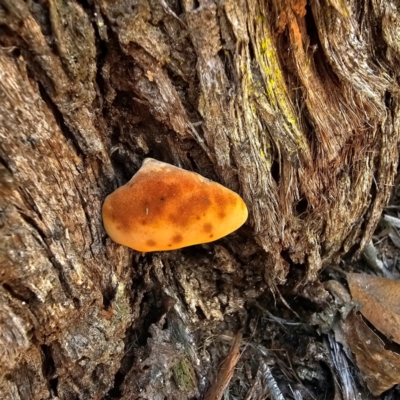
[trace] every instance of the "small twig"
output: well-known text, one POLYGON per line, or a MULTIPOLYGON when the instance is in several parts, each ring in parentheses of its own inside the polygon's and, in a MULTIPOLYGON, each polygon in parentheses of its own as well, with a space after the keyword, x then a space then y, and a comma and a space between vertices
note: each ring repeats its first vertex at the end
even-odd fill
POLYGON ((389 215, 384 215, 383 218, 383 220, 387 222, 392 226, 398 228, 400 228, 400 219, 389 215))
POLYGON ((271 372, 270 368, 264 360, 260 356, 259 366, 263 378, 274 400, 285 400, 278 386, 276 381, 271 372))
POLYGON ((328 339, 324 339, 325 344, 330 353, 333 364, 340 381, 340 386, 342 393, 343 400, 360 400, 360 394, 358 390, 352 374, 351 373, 351 369, 349 365, 348 359, 345 352, 340 344, 336 342, 334 335, 328 334, 328 339))
POLYGON ((240 353, 239 351, 242 337, 242 333, 240 331, 236 336, 233 343, 229 353, 227 357, 223 363, 219 371, 215 381, 209 389, 205 395, 204 400, 220 400, 229 384, 234 372, 234 369, 240 357, 240 353))
POLYGON ((259 370, 261 374, 263 381, 266 385, 270 392, 272 396, 273 400, 285 400, 278 386, 274 377, 273 376, 270 368, 264 359, 269 359, 268 350, 264 346, 260 345, 256 345, 252 347, 254 347, 260 354, 259 359, 259 370))
POLYGON ((293 390, 294 389, 290 386, 292 385, 288 385, 292 393, 292 395, 294 399, 295 400, 303 400, 303 397, 301 393, 297 389, 293 390))
POLYGON ((271 287, 272 293, 275 298, 275 293, 277 293, 280 299, 285 306, 300 320, 301 320, 300 316, 293 310, 282 295, 278 288, 276 284, 272 284, 271 287))
POLYGON ((365 247, 363 253, 363 257, 370 267, 374 269, 377 272, 382 274, 387 277, 392 277, 392 274, 385 267, 383 263, 378 257, 378 252, 374 245, 372 241, 370 241, 365 247))

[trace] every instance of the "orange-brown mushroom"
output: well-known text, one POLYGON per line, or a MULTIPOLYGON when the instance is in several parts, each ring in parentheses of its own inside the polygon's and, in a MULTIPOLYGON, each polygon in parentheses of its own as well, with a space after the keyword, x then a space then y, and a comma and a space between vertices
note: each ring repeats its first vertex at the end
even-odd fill
POLYGON ((146 158, 142 166, 127 184, 119 188, 107 197, 103 205, 102 211, 104 227, 111 239, 118 243, 142 252, 160 251, 171 250, 202 243, 211 242, 229 234, 239 228, 247 219, 248 211, 244 202, 239 195, 228 189, 197 174, 151 158, 146 158))

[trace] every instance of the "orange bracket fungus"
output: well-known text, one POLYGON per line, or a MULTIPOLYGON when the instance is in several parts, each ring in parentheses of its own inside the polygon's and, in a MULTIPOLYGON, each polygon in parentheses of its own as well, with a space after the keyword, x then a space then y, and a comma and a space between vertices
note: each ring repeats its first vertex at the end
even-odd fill
POLYGON ((139 170, 126 185, 119 188, 107 197, 103 205, 102 211, 104 227, 111 239, 118 243, 142 252, 173 250, 184 247, 213 241, 225 236, 239 228, 247 220, 248 212, 247 207, 240 196, 228 189, 197 174, 151 158, 146 158, 139 170))

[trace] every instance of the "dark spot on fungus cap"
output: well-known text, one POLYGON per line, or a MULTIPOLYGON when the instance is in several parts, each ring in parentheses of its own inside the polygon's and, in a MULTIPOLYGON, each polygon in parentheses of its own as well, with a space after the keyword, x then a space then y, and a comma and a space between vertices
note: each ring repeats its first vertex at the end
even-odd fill
POLYGON ((125 245, 142 252, 166 250, 171 250, 196 244, 204 243, 221 238, 239 228, 247 219, 247 208, 240 196, 226 188, 199 175, 152 159, 145 159, 141 168, 126 185, 119 188, 107 197, 103 205, 103 220, 105 229, 111 238, 118 243, 125 245), (222 223, 216 222, 223 219, 222 223))
POLYGON ((212 232, 213 228, 212 224, 210 223, 205 223, 203 227, 204 232, 208 233, 212 232))
POLYGON ((182 235, 179 234, 175 235, 172 239, 173 243, 180 243, 183 239, 182 235))

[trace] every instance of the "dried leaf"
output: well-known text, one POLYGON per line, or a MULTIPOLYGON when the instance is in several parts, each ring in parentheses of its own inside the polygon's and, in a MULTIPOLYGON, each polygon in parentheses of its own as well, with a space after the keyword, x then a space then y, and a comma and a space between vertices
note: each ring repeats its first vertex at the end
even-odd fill
POLYGON ((362 303, 361 313, 372 325, 390 339, 400 344, 400 282, 386 278, 361 274, 347 274, 347 278, 352 296, 355 301, 362 303))
POLYGON ((343 335, 349 348, 354 354, 361 373, 370 391, 376 396, 387 390, 400 382, 400 355, 388 350, 385 350, 383 341, 370 329, 359 315, 352 311, 341 325, 343 331, 343 335))

